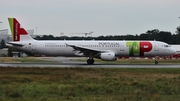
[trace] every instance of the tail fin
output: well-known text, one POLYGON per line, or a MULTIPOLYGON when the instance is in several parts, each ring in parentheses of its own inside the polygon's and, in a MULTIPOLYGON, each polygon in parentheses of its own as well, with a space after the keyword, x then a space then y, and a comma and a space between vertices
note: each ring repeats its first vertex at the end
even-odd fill
POLYGON ((8 18, 11 31, 12 35, 13 41, 25 41, 34 40, 27 32, 24 28, 22 28, 20 23, 15 19, 17 18, 8 18))

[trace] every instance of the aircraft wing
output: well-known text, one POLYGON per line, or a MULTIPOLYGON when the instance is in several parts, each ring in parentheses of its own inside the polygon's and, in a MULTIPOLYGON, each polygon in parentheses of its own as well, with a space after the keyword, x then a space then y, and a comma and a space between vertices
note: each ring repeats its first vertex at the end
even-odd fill
POLYGON ((77 50, 84 54, 86 56, 93 56, 103 52, 105 52, 100 50, 94 49, 93 49, 85 47, 74 45, 66 44, 66 45, 71 47, 75 50, 73 51, 77 51, 77 50))

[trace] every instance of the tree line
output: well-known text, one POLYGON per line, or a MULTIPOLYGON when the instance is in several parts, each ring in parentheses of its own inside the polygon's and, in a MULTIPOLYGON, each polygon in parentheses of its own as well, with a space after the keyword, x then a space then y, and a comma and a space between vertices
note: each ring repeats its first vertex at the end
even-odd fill
POLYGON ((106 36, 90 37, 80 37, 76 36, 72 37, 64 36, 55 37, 52 35, 43 35, 42 37, 38 36, 34 39, 41 40, 154 40, 161 41, 165 42, 169 44, 180 44, 180 26, 175 29, 177 29, 175 33, 175 34, 170 33, 172 32, 164 31, 160 31, 157 29, 149 30, 145 33, 143 33, 139 35, 135 34, 137 35, 112 35, 106 36))

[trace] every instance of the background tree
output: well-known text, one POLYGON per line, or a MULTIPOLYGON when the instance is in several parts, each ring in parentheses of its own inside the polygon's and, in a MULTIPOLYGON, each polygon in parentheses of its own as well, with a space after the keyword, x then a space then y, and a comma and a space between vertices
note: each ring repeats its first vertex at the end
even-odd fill
POLYGON ((180 26, 176 28, 176 35, 174 36, 176 36, 173 40, 177 41, 176 42, 176 44, 180 44, 180 26))
POLYGON ((1 42, 1 47, 3 48, 7 47, 6 46, 4 39, 2 39, 1 42))
POLYGON ((176 29, 176 32, 179 36, 180 34, 180 27, 179 25, 176 29))
POLYGON ((177 30, 176 33, 172 34, 171 32, 164 31, 160 31, 157 29, 149 30, 145 33, 143 33, 139 35, 138 34, 134 35, 126 34, 128 35, 113 35, 115 36, 111 35, 107 36, 89 37, 83 37, 73 36, 75 37, 61 36, 55 37, 51 35, 45 35, 41 37, 37 36, 36 40, 65 40, 63 39, 68 40, 94 40, 92 39, 97 40, 154 40, 161 41, 165 42, 169 44, 180 44, 180 25, 178 28, 177 26, 177 30))

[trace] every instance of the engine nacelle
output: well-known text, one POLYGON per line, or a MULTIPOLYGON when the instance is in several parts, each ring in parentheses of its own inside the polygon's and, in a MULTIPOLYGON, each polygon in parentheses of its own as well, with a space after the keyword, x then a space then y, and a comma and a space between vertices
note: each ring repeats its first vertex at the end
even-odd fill
POLYGON ((102 59, 100 60, 109 61, 114 61, 118 58, 115 56, 115 53, 111 52, 107 53, 101 53, 100 58, 102 59))

